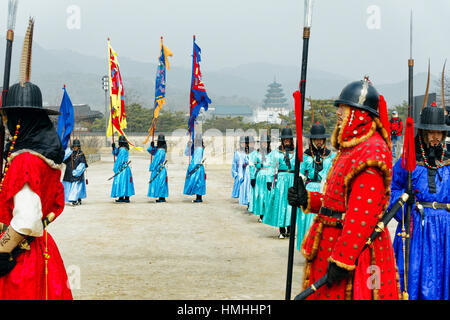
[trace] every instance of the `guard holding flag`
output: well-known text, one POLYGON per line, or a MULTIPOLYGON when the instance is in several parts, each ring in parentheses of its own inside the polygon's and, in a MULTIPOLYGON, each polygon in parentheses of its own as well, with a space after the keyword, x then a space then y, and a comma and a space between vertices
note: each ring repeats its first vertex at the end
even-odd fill
POLYGON ((196 133, 194 141, 194 145, 190 140, 187 146, 185 152, 186 155, 192 157, 191 161, 187 169, 185 182, 184 187, 184 195, 196 195, 196 199, 191 201, 194 203, 199 203, 203 202, 202 196, 206 194, 206 175, 205 173, 203 155, 205 146, 204 146, 202 137, 200 133, 196 133))
POLYGON ((169 193, 168 190, 168 180, 167 171, 165 165, 167 161, 166 160, 167 145, 164 134, 160 134, 157 141, 157 145, 155 146, 153 140, 150 146, 147 150, 153 157, 152 161, 150 165, 149 170, 151 174, 149 182, 148 197, 159 198, 155 201, 158 203, 162 202, 166 202, 169 193))
POLYGON ((122 203, 130 203, 129 197, 135 195, 133 179, 130 167, 129 154, 129 147, 128 142, 124 136, 119 136, 119 148, 116 148, 115 143, 112 144, 112 152, 115 157, 117 157, 115 161, 113 170, 114 172, 114 177, 111 195, 112 198, 119 197, 115 202, 122 203))
POLYGON ((305 289, 327 274, 327 285, 316 290, 308 299, 345 300, 400 299, 400 291, 394 253, 388 231, 382 231, 366 251, 360 252, 389 204, 392 163, 391 146, 388 130, 389 122, 385 102, 366 77, 365 80, 352 82, 344 88, 335 104, 337 111, 337 123, 331 138, 331 143, 338 153, 332 167, 329 171, 323 193, 307 191, 301 179, 297 190, 289 188, 288 199, 291 205, 301 206, 304 212, 318 212, 302 243, 301 250, 306 259, 304 271, 303 285, 305 289))

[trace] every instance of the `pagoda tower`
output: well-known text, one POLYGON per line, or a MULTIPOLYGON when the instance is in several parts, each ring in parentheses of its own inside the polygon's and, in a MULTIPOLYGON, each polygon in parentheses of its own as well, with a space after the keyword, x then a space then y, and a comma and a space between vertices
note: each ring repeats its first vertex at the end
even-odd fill
POLYGON ((267 91, 265 95, 266 98, 262 101, 264 102, 262 107, 265 109, 271 109, 280 110, 284 109, 289 105, 286 103, 287 99, 283 97, 286 95, 283 92, 282 85, 276 82, 275 78, 273 83, 269 84, 267 91))
POLYGON ((261 122, 276 123, 281 124, 281 119, 279 116, 280 114, 285 116, 289 115, 288 103, 286 103, 287 100, 283 92, 282 85, 276 82, 276 80, 274 77, 274 81, 268 85, 267 93, 265 94, 265 98, 260 108, 256 109, 254 112, 254 122, 261 122))

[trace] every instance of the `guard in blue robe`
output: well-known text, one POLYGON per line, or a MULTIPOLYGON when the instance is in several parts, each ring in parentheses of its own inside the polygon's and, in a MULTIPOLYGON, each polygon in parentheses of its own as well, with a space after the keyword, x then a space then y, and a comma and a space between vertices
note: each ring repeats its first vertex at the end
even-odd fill
POLYGON ((243 174, 244 172, 243 178, 244 178, 240 187, 239 198, 239 204, 246 205, 248 210, 251 193, 251 182, 250 171, 249 162, 250 164, 249 155, 253 151, 254 147, 254 138, 250 136, 245 136, 245 147, 244 151, 245 155, 243 166, 243 174), (253 145, 251 148, 250 145, 251 144, 253 145))
POLYGON ((252 142, 252 137, 250 137, 250 143, 249 147, 250 147, 249 159, 249 163, 248 167, 249 171, 250 185, 249 198, 248 211, 252 213, 254 212, 255 194, 256 181, 256 177, 258 170, 257 165, 259 164, 257 163, 261 161, 261 154, 259 151, 259 149, 255 149, 254 144, 253 140, 252 142))
MULTIPOLYGON (((443 120, 443 110, 439 107, 425 107, 422 112, 419 123, 414 126, 419 129, 415 139, 416 160, 417 164, 415 169, 412 173, 412 190, 414 194, 409 197, 415 200, 411 214, 412 231, 410 237, 410 252, 407 288, 410 300, 450 300, 450 154, 444 147, 446 132, 450 130, 450 126, 446 126, 443 120), (442 139, 438 142, 432 135, 436 137, 436 133, 442 132, 442 139)), ((406 215, 406 209, 398 211, 395 219, 399 222, 393 244, 400 278, 401 290, 405 289, 403 240, 401 235, 403 226, 403 220, 406 215)), ((389 209, 399 197, 407 188, 407 171, 401 167, 401 157, 394 166, 389 209)))
POLYGON ((271 226, 278 227, 279 229, 279 238, 283 239, 290 236, 291 213, 292 209, 287 200, 287 194, 288 190, 293 184, 294 179, 295 153, 293 139, 293 134, 291 128, 283 128, 281 132, 281 144, 278 150, 272 153, 271 158, 271 164, 275 171, 275 176, 274 183, 268 181, 267 186, 270 191, 268 209, 265 213, 262 222, 271 226))
POLYGON ((200 134, 196 134, 194 140, 194 144, 191 142, 189 142, 185 150, 185 155, 191 155, 191 161, 187 169, 184 188, 184 195, 196 195, 196 199, 191 202, 198 203, 203 202, 202 196, 206 194, 206 176, 204 167, 203 160, 204 147, 203 140, 200 134))
POLYGON ((260 138, 260 143, 259 156, 256 161, 256 169, 254 181, 250 181, 252 185, 254 185, 252 213, 259 216, 258 222, 262 222, 263 216, 268 209, 271 195, 271 193, 267 186, 273 182, 274 171, 271 160, 273 155, 278 150, 271 150, 271 140, 270 136, 266 134, 262 134, 260 138))
POLYGON ((166 197, 168 197, 168 184, 167 171, 165 165, 166 161, 165 160, 166 156, 167 146, 164 135, 160 134, 157 141, 157 145, 155 148, 153 140, 150 146, 147 150, 152 156, 153 154, 153 159, 150 165, 149 170, 151 174, 149 182, 148 197, 159 198, 155 201, 158 203, 162 202, 166 202, 166 197))
MULTIPOLYGON (((306 177, 305 186, 307 191, 316 192, 322 192, 321 190, 327 178, 328 172, 332 165, 333 160, 336 156, 336 153, 326 148, 326 139, 332 135, 326 133, 325 125, 318 123, 313 124, 309 133, 305 133, 304 136, 310 139, 310 144, 308 149, 304 151, 303 162, 301 162, 299 170, 302 175, 306 177)), ((297 219, 297 249, 300 250, 301 244, 305 235, 312 224, 316 213, 310 213, 306 214, 299 208, 297 219)))
POLYGON ((77 205, 81 205, 82 199, 86 198, 86 192, 85 171, 88 167, 85 155, 84 154, 81 149, 81 145, 79 139, 74 139, 71 148, 67 148, 65 152, 64 162, 66 166, 65 172, 62 183, 64 187, 65 199, 66 202, 70 202, 73 206, 77 205))
POLYGON ((113 142, 112 147, 112 153, 116 156, 116 160, 114 164, 113 170, 115 175, 113 182, 111 194, 111 198, 119 197, 115 202, 122 203, 130 203, 129 197, 135 195, 133 179, 129 163, 129 146, 124 136, 119 136, 119 148, 117 148, 113 142))
POLYGON ((234 179, 234 182, 231 197, 235 199, 238 199, 240 195, 241 186, 244 180, 245 162, 246 155, 245 150, 245 137, 241 135, 239 143, 239 149, 234 152, 231 172, 234 179))

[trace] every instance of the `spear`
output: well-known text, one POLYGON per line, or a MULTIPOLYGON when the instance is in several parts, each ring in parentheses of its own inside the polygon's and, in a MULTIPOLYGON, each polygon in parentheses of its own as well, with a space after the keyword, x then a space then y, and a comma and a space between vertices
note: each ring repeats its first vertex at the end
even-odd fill
MULTIPOLYGON (((412 192, 412 172, 415 168, 416 164, 415 151, 413 118, 412 119, 413 109, 413 75, 414 61, 412 57, 412 12, 411 10, 410 23, 410 57, 408 60, 408 117, 406 123, 404 142, 402 154, 402 167, 407 170, 407 191, 411 196, 412 192)), ((408 301, 408 279, 409 267, 410 245, 410 232, 411 212, 413 203, 409 201, 406 206, 406 215, 404 223, 404 227, 405 231, 401 234, 405 241, 404 252, 404 284, 403 299, 408 301)), ((427 96, 424 100, 424 105, 426 104, 427 96)), ((427 86, 427 90, 426 97, 428 94, 428 83, 427 86)))
MULTIPOLYGON (((10 77, 11 63, 12 53, 12 49, 14 38, 14 32, 16 20, 17 8, 18 4, 18 0, 9 0, 8 7, 7 25, 6 46, 5 63, 4 72, 3 87, 1 97, 1 107, 5 104, 9 87, 10 77)), ((5 128, 2 121, 0 121, 0 177, 4 176, 3 175, 3 154, 5 135, 5 128)))
MULTIPOLYGON (((300 159, 302 155, 303 144, 302 139, 302 119, 304 114, 304 110, 306 87, 307 66, 308 56, 308 49, 311 25, 313 0, 305 0, 304 5, 304 18, 302 64, 301 69, 300 91, 296 91, 294 94, 294 98, 296 103, 296 128, 297 134, 295 163, 294 174, 294 189, 298 190, 299 180, 300 159), (301 103, 301 107, 297 104, 301 103)), ((292 206, 291 217, 288 259, 285 299, 290 301, 291 295, 293 265, 294 255, 295 233, 296 225, 297 207, 292 206)))

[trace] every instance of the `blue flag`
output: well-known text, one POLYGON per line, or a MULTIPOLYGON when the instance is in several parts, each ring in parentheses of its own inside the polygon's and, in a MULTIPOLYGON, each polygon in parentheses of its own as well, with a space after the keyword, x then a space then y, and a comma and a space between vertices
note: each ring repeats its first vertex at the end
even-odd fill
POLYGON ((58 118, 58 123, 57 130, 58 136, 59 136, 63 146, 63 150, 67 148, 69 142, 70 136, 74 128, 74 112, 72 103, 67 93, 65 86, 63 87, 64 93, 59 111, 61 113, 58 118))
POLYGON ((195 122, 198 115, 202 107, 206 111, 208 110, 208 106, 211 102, 211 100, 208 96, 203 82, 202 81, 202 76, 199 63, 201 60, 200 53, 201 55, 201 50, 199 46, 195 43, 195 38, 194 36, 193 51, 193 56, 192 77, 190 95, 190 115, 188 125, 188 130, 192 137, 192 141, 194 139, 195 131, 195 122))

